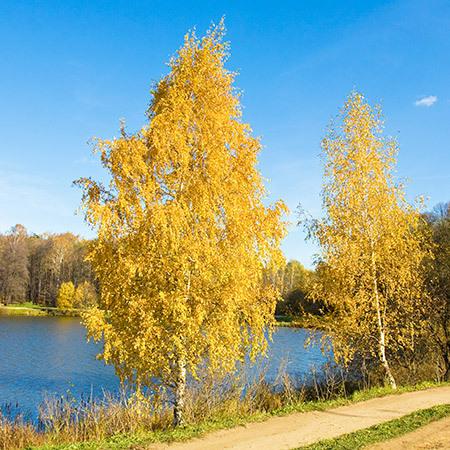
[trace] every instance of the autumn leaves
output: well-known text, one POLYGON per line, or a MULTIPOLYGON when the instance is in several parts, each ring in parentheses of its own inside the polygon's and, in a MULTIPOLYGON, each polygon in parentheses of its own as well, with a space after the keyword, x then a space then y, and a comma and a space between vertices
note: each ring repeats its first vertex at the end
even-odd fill
MULTIPOLYGON (((84 318, 90 336, 103 341, 102 359, 114 365, 120 378, 139 386, 162 385, 172 391, 175 405, 175 424, 182 424, 185 386, 189 376, 196 377, 199 366, 206 360, 211 371, 226 372, 233 370, 237 361, 264 351, 266 347, 265 331, 272 323, 278 292, 263 277, 263 271, 276 271, 283 259, 279 244, 286 233, 285 206, 281 201, 271 206, 265 206, 263 180, 256 166, 261 144, 251 133, 250 125, 242 122, 239 97, 233 85, 234 75, 223 67, 229 51, 222 22, 200 40, 193 33, 186 36, 184 44, 170 63, 170 73, 155 86, 148 112, 148 123, 137 133, 130 135, 125 132, 117 139, 97 142, 102 164, 111 177, 108 187, 87 178, 78 182, 83 187, 86 219, 99 233, 88 257, 100 283, 101 305, 87 313, 84 318)), ((395 345, 408 346, 417 329, 403 318, 415 313, 422 289, 419 267, 426 253, 416 232, 420 219, 417 211, 406 203, 401 188, 395 185, 391 173, 395 160, 395 146, 381 138, 378 118, 359 94, 352 94, 344 110, 342 133, 324 139, 325 179, 323 194, 325 218, 314 224, 313 232, 323 251, 320 266, 323 275, 314 286, 312 297, 331 303, 340 313, 340 329, 336 336, 336 356, 344 362, 360 349, 379 358, 391 383, 395 383, 389 368, 387 349, 395 345)))
POLYGON ((356 357, 369 361, 378 360, 390 385, 395 388, 396 383, 388 360, 413 348, 423 333, 422 322, 427 306, 424 263, 431 256, 423 221, 418 209, 408 204, 401 185, 396 184, 393 175, 396 161, 397 147, 395 142, 383 138, 380 112, 371 108, 360 93, 352 93, 341 112, 342 124, 323 140, 324 167, 323 206, 325 215, 323 219, 309 224, 310 230, 321 247, 318 276, 311 292, 312 298, 323 301, 336 312, 333 336, 333 349, 337 360, 346 364, 356 357))
POLYGON ((78 181, 84 188, 87 219, 99 232, 89 257, 101 285, 101 307, 88 312, 85 318, 89 335, 104 341, 103 360, 114 365, 120 378, 140 386, 154 384, 155 379, 173 392, 175 407, 175 424, 183 423, 184 392, 188 376, 196 377, 199 366, 206 360, 211 371, 224 373, 234 369, 237 360, 260 353, 266 346, 265 331, 273 319, 277 293, 270 284, 263 283, 262 268, 276 269, 283 260, 279 245, 286 232, 282 218, 285 208, 281 201, 268 208, 263 202, 264 190, 262 178, 256 167, 257 157, 262 144, 251 135, 250 127, 241 121, 239 98, 233 86, 234 76, 223 67, 229 49, 223 41, 223 24, 219 24, 200 40, 193 34, 186 36, 184 45, 170 63, 170 73, 156 85, 148 113, 149 123, 134 135, 123 134, 119 139, 97 143, 103 165, 111 177, 110 185, 106 187, 88 179, 78 181))

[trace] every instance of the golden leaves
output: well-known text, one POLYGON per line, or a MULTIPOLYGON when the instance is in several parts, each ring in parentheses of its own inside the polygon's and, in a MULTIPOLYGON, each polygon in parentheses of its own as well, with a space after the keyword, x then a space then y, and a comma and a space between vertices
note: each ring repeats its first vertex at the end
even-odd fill
POLYGON ((59 288, 57 299, 56 303, 58 308, 63 309, 70 309, 74 307, 74 303, 75 293, 76 292, 74 284, 70 281, 68 282, 63 282, 59 288))
POLYGON ((233 87, 234 75, 223 67, 229 48, 223 41, 224 30, 222 22, 199 40, 192 33, 186 37, 184 45, 170 63, 171 71, 155 88, 148 112, 149 124, 136 134, 98 143, 103 166, 108 170, 111 180, 107 190, 92 180, 83 181, 87 219, 98 229, 98 238, 89 256, 101 285, 103 313, 95 309, 84 317, 90 336, 104 339, 104 359, 113 363, 121 377, 141 384, 150 383, 153 376, 160 376, 169 384, 173 381, 175 360, 183 358, 194 377, 198 365, 207 359, 211 369, 231 370, 237 359, 242 359, 251 343, 253 353, 265 349, 264 331, 273 314, 276 297, 274 290, 262 288, 262 270, 264 266, 277 265, 283 259, 279 246, 286 228, 281 218, 287 208, 280 201, 272 207, 263 206, 264 186, 256 165, 261 143, 251 135, 250 127, 240 121, 241 111, 238 95, 233 87))
POLYGON ((313 296, 325 300, 337 310, 339 321, 335 336, 335 356, 347 361, 356 352, 380 357, 380 339, 382 335, 392 355, 397 349, 412 345, 411 325, 417 332, 419 325, 417 310, 424 295, 421 265, 428 251, 425 237, 420 232, 421 219, 418 211, 406 202, 403 187, 396 184, 393 175, 396 161, 397 143, 383 138, 380 109, 373 110, 359 93, 352 93, 347 101, 342 112, 342 126, 333 130, 323 141, 324 167, 323 205, 325 212, 324 220, 315 223, 311 230, 323 250, 320 271, 320 282, 314 286, 313 296), (382 320, 376 319, 379 312, 382 320))

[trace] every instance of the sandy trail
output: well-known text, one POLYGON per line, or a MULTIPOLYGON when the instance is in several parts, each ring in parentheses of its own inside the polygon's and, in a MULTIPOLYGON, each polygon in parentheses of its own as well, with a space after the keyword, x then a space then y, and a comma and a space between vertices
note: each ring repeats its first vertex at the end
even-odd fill
POLYGON ((211 433, 201 438, 197 438, 183 443, 161 444, 153 444, 146 448, 150 450, 222 450, 226 449, 239 450, 269 450, 290 449, 309 444, 323 439, 336 437, 343 434, 355 431, 397 418, 421 409, 429 408, 441 404, 450 404, 450 386, 446 386, 413 392, 388 396, 340 407, 326 411, 296 413, 281 417, 273 417, 263 422, 251 423, 241 427, 211 433))
POLYGON ((446 418, 441 420, 431 423, 403 436, 387 441, 368 447, 367 450, 419 450, 450 449, 450 418, 446 418))

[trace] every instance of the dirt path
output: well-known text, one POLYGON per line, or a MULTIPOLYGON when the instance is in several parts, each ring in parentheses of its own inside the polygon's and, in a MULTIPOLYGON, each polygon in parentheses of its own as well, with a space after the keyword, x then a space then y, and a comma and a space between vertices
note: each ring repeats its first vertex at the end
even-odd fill
POLYGON ((421 450, 450 449, 450 418, 446 418, 429 424, 403 436, 387 441, 368 447, 368 450, 421 450))
POLYGON ((226 449, 241 450, 269 450, 290 449, 315 442, 322 439, 335 437, 403 416, 419 409, 424 409, 440 404, 450 404, 450 386, 437 388, 374 399, 325 411, 301 413, 295 413, 287 416, 270 418, 266 421, 212 433, 200 438, 181 443, 150 445, 147 450, 222 450, 226 449))

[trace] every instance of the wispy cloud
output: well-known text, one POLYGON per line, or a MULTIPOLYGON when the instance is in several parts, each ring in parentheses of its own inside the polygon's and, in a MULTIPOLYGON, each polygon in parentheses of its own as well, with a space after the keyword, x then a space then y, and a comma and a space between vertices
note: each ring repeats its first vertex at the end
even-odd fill
POLYGON ((437 102, 438 98, 437 96, 431 95, 430 96, 426 96, 419 99, 413 103, 417 106, 431 107, 432 106, 437 102))

